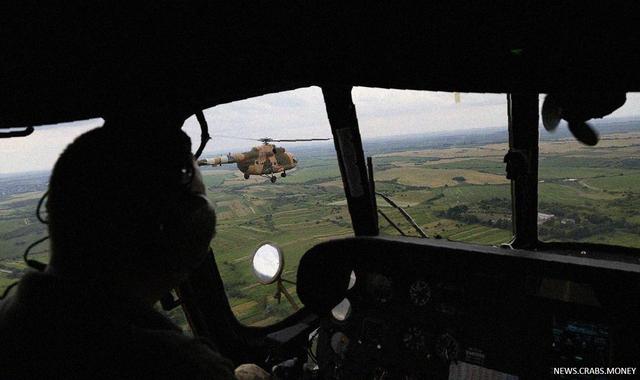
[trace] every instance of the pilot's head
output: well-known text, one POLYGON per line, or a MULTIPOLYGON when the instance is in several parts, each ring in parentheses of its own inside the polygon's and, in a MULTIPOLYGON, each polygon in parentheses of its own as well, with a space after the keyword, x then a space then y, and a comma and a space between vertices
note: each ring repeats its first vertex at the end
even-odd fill
POLYGON ((176 283, 203 260, 215 228, 215 214, 205 195, 205 190, 200 173, 192 158, 190 138, 178 129, 136 129, 133 124, 128 129, 105 125, 82 135, 66 148, 56 163, 50 180, 47 207, 52 250, 50 271, 64 276, 115 282, 147 282, 176 283))

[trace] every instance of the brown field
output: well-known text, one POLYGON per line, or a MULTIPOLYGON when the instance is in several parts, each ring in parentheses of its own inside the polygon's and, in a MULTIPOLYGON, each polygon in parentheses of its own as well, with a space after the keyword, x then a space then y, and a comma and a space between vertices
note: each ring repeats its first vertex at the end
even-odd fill
POLYGON ((418 167, 403 167, 401 168, 393 168, 382 171, 376 174, 376 180, 381 181, 397 180, 399 183, 412 186, 425 186, 432 187, 455 186, 462 183, 452 179, 455 177, 463 177, 467 180, 463 183, 483 185, 488 184, 505 184, 510 182, 503 176, 466 169, 433 169, 418 167))
MULTIPOLYGON (((497 157, 502 158, 508 150, 508 145, 505 143, 491 144, 478 147, 462 148, 457 147, 442 149, 434 149, 416 150, 397 152, 377 155, 374 157, 427 157, 440 158, 441 160, 426 162, 426 165, 440 164, 450 162, 463 161, 472 158, 484 158, 497 157)), ((635 146, 640 145, 640 133, 636 132, 626 133, 613 134, 602 136, 600 141, 596 147, 589 147, 582 144, 573 138, 569 138, 555 141, 544 141, 540 143, 540 154, 555 154, 578 153, 593 154, 593 150, 613 147, 620 148, 630 147, 629 152, 638 152, 635 146)), ((611 153, 618 156, 622 150, 617 150, 611 153)))
POLYGON ((341 188, 343 187, 342 180, 333 180, 335 181, 331 181, 320 183, 319 186, 326 187, 334 187, 341 188))
MULTIPOLYGON (((444 159, 453 159, 460 160, 466 158, 479 157, 504 156, 504 155, 508 149, 507 143, 501 143, 497 144, 490 144, 478 147, 462 148, 457 147, 453 148, 439 149, 428 149, 416 151, 407 151, 376 155, 376 157, 434 157, 444 159)), ((444 161, 438 161, 438 163, 442 163, 444 161)))

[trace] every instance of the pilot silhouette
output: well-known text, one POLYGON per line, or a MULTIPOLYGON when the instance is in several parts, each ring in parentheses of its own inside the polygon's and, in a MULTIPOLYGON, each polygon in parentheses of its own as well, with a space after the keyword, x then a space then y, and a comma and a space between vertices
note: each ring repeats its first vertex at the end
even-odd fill
MULTIPOLYGON (((0 377, 8 379, 147 379, 235 379, 234 369, 229 361, 216 352, 206 340, 184 336, 179 328, 152 307, 162 296, 177 285, 204 259, 215 230, 215 213, 205 194, 205 187, 191 153, 191 143, 187 135, 175 127, 179 120, 149 117, 143 120, 108 120, 103 127, 91 130, 77 138, 60 156, 51 174, 47 204, 51 248, 50 262, 45 271, 26 274, 12 295, 0 303, 0 377)), ((267 374, 254 365, 253 378, 267 378, 267 374)), ((247 378, 241 370, 237 378, 247 378)))

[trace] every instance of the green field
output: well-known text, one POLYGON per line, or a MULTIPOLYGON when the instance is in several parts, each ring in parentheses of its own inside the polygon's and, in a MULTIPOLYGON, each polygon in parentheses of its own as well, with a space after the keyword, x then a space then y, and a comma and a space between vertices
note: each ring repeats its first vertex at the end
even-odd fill
MULTIPOLYGON (((212 245, 233 310, 242 322, 255 325, 269 324, 291 314, 292 308, 284 299, 278 304, 274 298, 275 285, 258 285, 252 274, 250 263, 251 255, 258 245, 269 240, 282 248, 286 262, 284 277, 294 281, 299 259, 309 248, 322 241, 352 235, 351 222, 345 201, 335 153, 316 154, 297 152, 300 167, 274 184, 263 178, 242 179, 242 174, 232 166, 204 170, 204 180, 218 216, 217 233, 212 245)), ((420 150, 413 146, 403 151, 398 142, 389 153, 379 149, 373 157, 377 191, 384 192, 409 213, 430 237, 497 246, 511 240, 511 193, 509 181, 505 179, 502 158, 507 151, 505 130, 504 140, 480 144, 466 142, 464 146, 430 147, 420 150)), ((543 214, 539 224, 540 240, 581 241, 640 247, 640 132, 605 134, 597 147, 585 147, 571 139, 540 142, 539 211, 543 214)), ((21 256, 26 246, 46 233, 46 228, 37 222, 34 213, 41 192, 18 192, 0 199, 0 291, 24 273, 21 256)), ((416 232, 397 211, 378 197, 378 207, 393 220, 405 235, 417 236, 416 232)), ((380 229, 383 234, 400 235, 398 231, 380 217, 380 229)), ((46 257, 46 243, 35 249, 40 259, 46 257)), ((180 322, 184 319, 175 313, 171 316, 180 322)), ((287 285, 291 293, 295 295, 295 286, 287 285)))

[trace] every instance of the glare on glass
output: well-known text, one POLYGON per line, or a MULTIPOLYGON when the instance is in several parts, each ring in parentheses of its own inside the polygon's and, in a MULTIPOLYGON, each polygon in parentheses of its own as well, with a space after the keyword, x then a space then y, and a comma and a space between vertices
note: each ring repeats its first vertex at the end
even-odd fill
POLYGON ((274 283, 281 273, 283 265, 283 259, 281 251, 276 246, 269 244, 262 244, 256 251, 253 257, 253 266, 254 272, 260 283, 267 284, 274 283))
POLYGON ((344 298, 340 303, 333 308, 331 312, 334 319, 338 321, 344 321, 350 316, 351 310, 351 305, 350 301, 346 298, 344 298))

